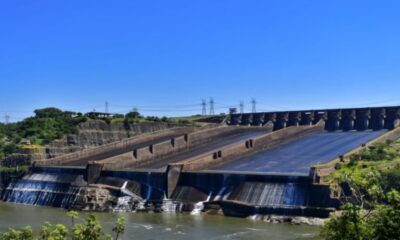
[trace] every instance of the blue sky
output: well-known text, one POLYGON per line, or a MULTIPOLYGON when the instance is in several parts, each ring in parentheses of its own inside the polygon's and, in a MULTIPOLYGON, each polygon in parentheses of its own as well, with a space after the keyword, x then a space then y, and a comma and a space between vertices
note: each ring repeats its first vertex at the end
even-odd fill
POLYGON ((76 1, 13 0, 0 2, 0 121, 6 113, 15 121, 32 114, 33 109, 49 106, 78 111, 103 110, 105 101, 109 101, 109 109, 113 112, 126 112, 136 106, 145 115, 187 115, 201 112, 200 100, 214 97, 216 104, 216 112, 225 112, 228 106, 237 106, 241 99, 245 104, 245 111, 251 111, 250 101, 252 97, 256 98, 258 111, 388 105, 400 105, 400 1, 337 0, 327 1, 313 0, 207 1, 166 1, 150 0, 108 1, 96 0, 76 1))

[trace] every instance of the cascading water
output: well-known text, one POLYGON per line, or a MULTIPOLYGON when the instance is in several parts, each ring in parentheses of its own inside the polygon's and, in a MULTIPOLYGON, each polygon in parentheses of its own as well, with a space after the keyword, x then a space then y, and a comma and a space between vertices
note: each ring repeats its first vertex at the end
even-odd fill
POLYGON ((33 173, 25 176, 21 179, 15 182, 10 183, 8 187, 4 190, 2 198, 3 201, 27 204, 67 208, 72 206, 76 203, 76 198, 80 188, 71 184, 78 181, 79 176, 71 174, 61 174, 39 173, 33 173))
POLYGON ((174 201, 170 199, 168 199, 165 195, 163 201, 161 208, 162 211, 164 212, 171 213, 180 212, 182 207, 182 203, 181 205, 180 202, 174 201))
POLYGON ((212 193, 213 192, 210 192, 206 200, 205 201, 201 201, 195 204, 194 208, 191 212, 191 215, 198 215, 203 211, 204 207, 204 202, 206 202, 210 201, 212 193))
POLYGON ((132 203, 131 205, 132 197, 130 196, 123 196, 118 198, 117 204, 114 208, 113 211, 116 212, 128 212, 132 211, 132 203))
POLYGON ((229 200, 234 200, 244 202, 252 205, 261 206, 303 206, 306 204, 305 193, 306 189, 301 185, 297 183, 273 183, 251 182, 244 182, 229 198, 229 200))
POLYGON ((113 210, 115 212, 128 212, 132 211, 132 203, 131 205, 133 193, 129 191, 126 187, 128 183, 128 181, 125 181, 120 190, 122 194, 123 195, 119 197, 117 201, 117 204, 113 210))
POLYGON ((215 201, 226 199, 225 193, 228 187, 226 185, 227 176, 224 173, 222 181, 222 185, 217 194, 214 198, 214 202, 215 201))
POLYGON ((148 185, 146 187, 146 198, 145 196, 146 201, 149 201, 151 199, 152 193, 152 187, 148 185))

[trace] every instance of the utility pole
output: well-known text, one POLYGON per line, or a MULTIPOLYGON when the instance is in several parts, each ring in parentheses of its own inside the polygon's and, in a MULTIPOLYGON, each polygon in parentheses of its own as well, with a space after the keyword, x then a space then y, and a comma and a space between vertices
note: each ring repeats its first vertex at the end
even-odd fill
POLYGON ((8 124, 10 119, 10 116, 6 114, 5 117, 5 124, 8 124))
POLYGON ((244 110, 244 105, 243 101, 240 101, 240 106, 239 104, 240 108, 240 113, 243 114, 244 110))
POLYGON ((107 100, 105 103, 105 113, 108 113, 109 109, 109 104, 107 100))
POLYGON ((206 107, 207 103, 206 105, 206 100, 203 99, 202 102, 201 106, 202 104, 202 114, 203 116, 207 115, 206 107))
POLYGON ((210 106, 210 110, 209 115, 215 115, 214 106, 214 102, 213 98, 210 98, 210 103, 209 101, 210 106))
POLYGON ((252 113, 255 113, 256 111, 256 103, 257 103, 255 98, 252 98, 251 105, 252 103, 252 113))

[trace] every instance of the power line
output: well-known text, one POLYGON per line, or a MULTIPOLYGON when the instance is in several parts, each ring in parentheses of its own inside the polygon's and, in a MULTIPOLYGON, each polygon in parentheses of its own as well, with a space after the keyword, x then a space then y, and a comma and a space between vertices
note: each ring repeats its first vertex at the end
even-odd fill
MULTIPOLYGON (((200 105, 198 104, 188 104, 184 105, 136 105, 137 107, 142 108, 150 109, 155 108, 159 109, 164 108, 188 108, 197 107, 200 105)), ((118 105, 113 104, 109 106, 125 108, 129 108, 132 106, 128 105, 122 105, 116 104, 118 105)))
POLYGON ((255 98, 252 98, 251 105, 252 103, 252 113, 255 113, 256 111, 256 103, 257 103, 255 98))
POLYGON ((207 114, 206 107, 207 103, 206 105, 206 100, 203 99, 202 102, 201 106, 202 104, 202 114, 203 116, 207 114))
POLYGON ((210 103, 209 101, 210 106, 210 110, 209 115, 215 115, 214 106, 214 102, 213 98, 210 98, 210 103))
POLYGON ((239 103, 240 109, 240 113, 243 114, 244 110, 244 105, 243 101, 240 101, 240 105, 239 103))
POLYGON ((105 113, 108 113, 109 111, 109 104, 107 100, 105 103, 105 113))
POLYGON ((8 124, 10 119, 10 116, 6 114, 5 117, 5 124, 8 124))

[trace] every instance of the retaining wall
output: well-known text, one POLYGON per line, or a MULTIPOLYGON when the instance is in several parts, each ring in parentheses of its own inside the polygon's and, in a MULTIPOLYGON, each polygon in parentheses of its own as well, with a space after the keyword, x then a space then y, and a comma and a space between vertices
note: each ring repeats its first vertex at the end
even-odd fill
POLYGON ((87 161, 94 160, 99 160, 103 159, 119 154, 130 151, 132 149, 136 146, 141 144, 145 144, 161 138, 170 138, 185 134, 189 132, 192 132, 197 128, 193 127, 181 127, 179 128, 169 129, 158 132, 151 133, 147 133, 131 138, 122 140, 118 142, 107 144, 99 147, 87 149, 76 152, 51 159, 44 161, 37 161, 34 163, 38 166, 61 165, 69 165, 74 163, 78 163, 75 165, 86 165, 87 161))

